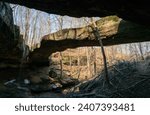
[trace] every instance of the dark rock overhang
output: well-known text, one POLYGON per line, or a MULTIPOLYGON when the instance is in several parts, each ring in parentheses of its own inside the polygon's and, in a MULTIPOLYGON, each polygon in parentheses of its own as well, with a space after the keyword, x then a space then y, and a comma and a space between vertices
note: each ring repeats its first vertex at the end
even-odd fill
POLYGON ((137 23, 142 24, 149 26, 150 26, 150 10, 149 5, 150 7, 149 1, 145 0, 140 1, 134 0, 0 0, 1 1, 17 4, 40 10, 44 11, 48 13, 56 14, 65 15, 76 17, 94 17, 99 16, 97 17, 102 17, 110 15, 116 15, 126 20, 132 21, 137 23))

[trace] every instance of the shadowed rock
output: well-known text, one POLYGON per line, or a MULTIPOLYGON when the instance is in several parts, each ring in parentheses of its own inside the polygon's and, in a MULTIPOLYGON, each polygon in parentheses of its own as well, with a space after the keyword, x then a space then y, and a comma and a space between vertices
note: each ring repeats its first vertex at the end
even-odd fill
POLYGON ((95 16, 102 17, 110 15, 116 15, 126 20, 128 20, 142 24, 150 26, 150 7, 149 9, 150 4, 149 1, 145 0, 140 1, 134 0, 92 0, 23 0, 25 1, 17 0, 1 0, 1 1, 13 3, 26 6, 30 8, 32 8, 44 11, 52 14, 56 14, 72 16, 77 17, 93 17, 95 16))
POLYGON ((15 26, 13 20, 13 16, 11 7, 6 3, 0 2, 0 67, 3 66, 5 66, 6 63, 9 64, 11 63, 12 64, 18 63, 19 58, 20 60, 21 54, 22 52, 17 47, 18 39, 20 35, 19 28, 20 27, 15 26))

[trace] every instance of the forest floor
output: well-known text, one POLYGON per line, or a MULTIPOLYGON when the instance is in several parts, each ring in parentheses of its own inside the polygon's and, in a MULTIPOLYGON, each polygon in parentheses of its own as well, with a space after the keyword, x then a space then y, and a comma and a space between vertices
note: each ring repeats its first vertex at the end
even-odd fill
POLYGON ((108 85, 105 80, 104 77, 104 72, 101 73, 96 77, 89 81, 86 81, 77 86, 71 89, 73 90, 67 94, 67 97, 78 98, 121 98, 150 98, 150 59, 147 59, 147 60, 135 62, 130 62, 126 61, 122 62, 118 62, 118 63, 110 67, 109 68, 109 77, 111 84, 112 85, 108 85))
POLYGON ((150 59, 146 59, 146 60, 130 62, 128 61, 121 61, 109 67, 108 66, 109 73, 109 77, 111 84, 112 85, 107 84, 104 78, 104 73, 103 71, 97 76, 89 80, 83 81, 76 85, 70 88, 66 88, 62 90, 54 91, 50 91, 36 92, 38 93, 33 92, 26 86, 21 87, 17 84, 10 84, 7 86, 4 85, 4 82, 0 81, 0 97, 15 97, 36 98, 150 98, 150 59))

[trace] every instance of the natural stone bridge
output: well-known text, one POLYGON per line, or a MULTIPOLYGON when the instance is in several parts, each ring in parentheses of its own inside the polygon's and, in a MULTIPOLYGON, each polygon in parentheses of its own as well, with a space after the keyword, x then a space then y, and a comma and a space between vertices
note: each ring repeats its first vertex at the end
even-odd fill
MULTIPOLYGON (((0 0, 0 9, 0 82, 0 97, 30 97, 31 99, 31 94, 30 90, 34 92, 42 92, 43 97, 50 97, 48 96, 57 97, 50 92, 55 90, 56 88, 52 87, 58 82, 61 86, 57 88, 57 94, 62 91, 62 87, 69 88, 72 84, 75 85, 79 81, 66 77, 60 77, 55 76, 56 80, 52 78, 54 78, 49 72, 49 68, 45 67, 45 65, 48 65, 48 58, 51 53, 58 51, 62 51, 68 48, 73 48, 81 46, 99 46, 98 42, 95 38, 92 30, 90 25, 85 27, 79 28, 74 28, 66 29, 47 35, 43 37, 41 42, 40 47, 29 53, 29 63, 23 63, 23 59, 21 60, 23 51, 22 49, 23 40, 19 34, 19 28, 14 25, 12 11, 10 7, 6 2, 14 3, 26 6, 44 11, 49 13, 53 13, 78 17, 85 16, 99 16, 101 17, 110 15, 96 22, 100 35, 105 46, 129 43, 148 41, 150 40, 150 14, 149 3, 145 0, 142 1, 128 0, 66 0, 0 0), (23 81, 28 79, 31 83, 28 85, 24 85, 23 81), (51 94, 47 95, 43 95, 43 91, 47 91, 51 94), (33 66, 36 64, 40 64, 44 66, 33 66), (8 87, 4 87, 4 85, 8 84, 8 87), (115 16, 109 16, 111 15, 117 15, 115 16), (28 64, 26 66, 22 64, 28 64), (29 64, 33 65, 29 67, 29 64), (16 80, 13 84, 12 82, 16 80)), ((149 63, 145 62, 148 64, 143 64, 139 66, 140 63, 137 64, 136 68, 129 69, 122 69, 126 71, 121 71, 127 77, 121 78, 118 77, 119 82, 115 79, 113 85, 118 84, 113 88, 109 89, 101 88, 104 82, 99 80, 95 82, 93 80, 87 84, 83 84, 79 89, 81 92, 84 91, 84 95, 80 95, 77 97, 90 97, 92 91, 92 97, 112 97, 112 95, 119 95, 119 97, 149 97, 149 82, 147 78, 149 73, 148 68, 149 63), (96 93, 95 91, 101 92, 99 89, 102 89, 102 92, 107 91, 114 92, 113 94, 107 92, 106 96, 102 93, 96 93), (141 71, 141 67, 145 67, 143 69, 142 73, 141 71), (123 88, 121 84, 127 82, 123 86, 123 88), (94 86, 94 90, 90 89, 94 86), (138 83, 137 78, 140 78, 138 83), (142 77, 144 80, 140 81, 142 77), (116 91, 115 87, 117 87, 117 93, 116 91), (127 75, 125 73, 131 73, 127 75), (85 86, 87 88, 85 91, 85 86)), ((125 63, 128 68, 130 65, 125 63)), ((116 77, 112 75, 111 79, 116 77)))
MULTIPOLYGON (((66 15, 78 17, 85 16, 101 16, 116 15, 126 20, 123 20, 115 16, 107 17, 100 20, 96 22, 100 32, 101 37, 105 46, 108 45, 113 45, 118 44, 138 42, 149 41, 150 31, 150 14, 149 3, 146 1, 135 2, 128 0, 116 0, 114 3, 114 0, 94 0, 90 1, 84 0, 47 0, 41 1, 43 0, 28 0, 24 1, 16 0, 0 0, 1 1, 13 3, 23 5, 32 8, 38 9, 49 13, 53 13, 62 15, 66 15), (137 25, 141 23, 143 25, 137 25), (127 21, 133 21, 132 22, 127 21)), ((81 28, 77 28, 65 29, 49 35, 47 35, 42 38, 41 47, 37 49, 30 53, 30 63, 48 64, 48 56, 52 53, 58 51, 62 51, 68 48, 73 48, 81 46, 99 46, 98 41, 93 37, 91 26, 81 28)), ((21 57, 21 51, 16 48, 18 43, 16 39, 20 38, 7 36, 0 38, 1 44, 0 44, 2 51, 0 58, 7 61, 11 59, 15 61, 21 57), (7 53, 3 49, 8 47, 12 50, 8 50, 7 53), (3 45, 4 41, 10 41, 5 43, 11 43, 8 45, 3 45), (15 39, 8 39, 10 38, 17 38, 15 39)), ((7 27, 10 32, 13 24, 12 14, 7 13, 6 11, 6 15, 12 18, 7 18, 12 21, 10 25, 8 25, 4 18, 0 18, 6 25, 2 28, 7 27)), ((1 28, 1 32, 2 36, 7 34, 4 34, 4 29, 1 28)), ((12 32, 12 36, 16 35, 16 32, 12 32)))
MULTIPOLYGON (((64 29, 54 33, 47 35, 42 38, 42 40, 40 48, 35 49, 30 55, 30 59, 35 63, 47 63, 49 55, 57 51, 62 51, 68 48, 73 48, 85 46, 99 46, 99 42, 98 41, 93 34, 93 31, 91 27, 93 25, 89 25, 89 26, 78 28, 64 29)), ((103 42, 104 46, 114 45, 128 43, 140 42, 145 41, 149 41, 150 32, 150 28, 146 27, 140 25, 125 21, 115 16, 108 16, 97 21, 96 24, 99 30, 100 35, 103 42)))

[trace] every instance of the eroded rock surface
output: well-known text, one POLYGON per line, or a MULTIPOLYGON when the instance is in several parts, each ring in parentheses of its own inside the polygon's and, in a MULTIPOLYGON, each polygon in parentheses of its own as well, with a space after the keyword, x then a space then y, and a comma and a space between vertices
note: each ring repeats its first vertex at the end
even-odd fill
MULTIPOLYGON (((33 64, 38 64, 48 65, 48 57, 53 53, 57 51, 62 51, 68 48, 73 48, 87 46, 99 46, 99 42, 98 41, 93 34, 93 31, 91 27, 93 25, 91 25, 84 27, 80 28, 76 28, 64 29, 61 31, 60 31, 47 35, 42 38, 42 40, 40 48, 35 49, 30 55, 30 58, 33 64)), ((96 22, 104 46, 121 44, 138 42, 147 41, 149 41, 150 32, 150 28, 140 25, 126 21, 125 21, 121 19, 116 16, 109 16, 101 19, 96 22)))

